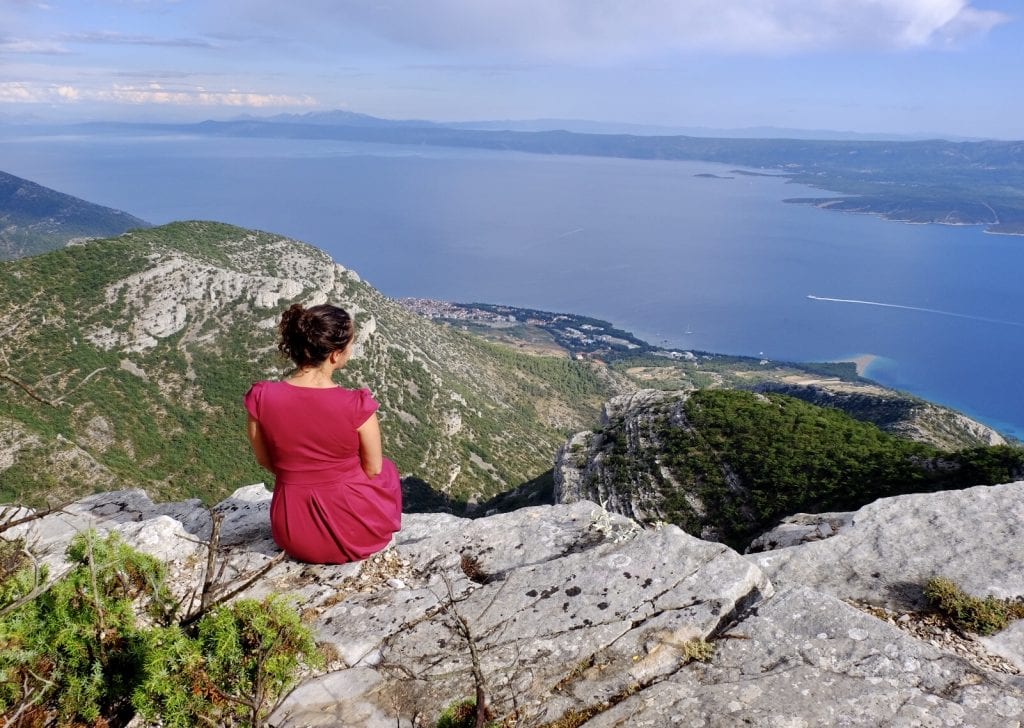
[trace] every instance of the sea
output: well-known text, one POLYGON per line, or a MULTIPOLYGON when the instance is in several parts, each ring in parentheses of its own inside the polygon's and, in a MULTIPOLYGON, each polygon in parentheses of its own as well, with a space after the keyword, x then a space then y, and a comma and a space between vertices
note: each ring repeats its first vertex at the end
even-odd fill
POLYGON ((1024 356, 1024 238, 987 234, 979 227, 908 224, 784 202, 786 198, 830 195, 774 176, 754 176, 712 163, 536 155, 512 152, 295 139, 212 138, 186 135, 33 134, 10 128, 0 131, 0 170, 158 224, 185 219, 210 219, 283 234, 317 245, 389 296, 497 303, 604 318, 654 344, 682 349, 756 356, 772 361, 831 361, 871 355, 866 375, 884 384, 958 409, 1014 437, 1024 438, 1024 388, 1020 380, 1024 356))

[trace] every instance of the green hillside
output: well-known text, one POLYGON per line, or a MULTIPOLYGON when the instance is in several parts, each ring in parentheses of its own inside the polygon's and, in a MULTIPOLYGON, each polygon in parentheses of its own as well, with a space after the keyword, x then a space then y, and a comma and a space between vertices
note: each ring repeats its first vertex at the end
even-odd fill
POLYGON ((675 523, 694 535, 717 539, 741 549, 749 540, 782 517, 795 513, 855 509, 880 497, 1011 481, 1024 475, 1024 450, 1007 446, 969 448, 953 452, 894 436, 835 409, 816 406, 788 396, 709 388, 684 397, 665 395, 643 406, 613 412, 606 427, 581 441, 577 437, 569 455, 572 466, 582 471, 583 496, 623 503, 643 520, 663 520, 675 523))
POLYGON ((117 235, 131 229, 149 227, 148 223, 123 212, 84 201, 0 171, 0 260, 12 259, 60 248, 71 242, 117 235))
POLYGON ((386 453, 395 459, 401 471, 459 500, 485 499, 549 470, 554 452, 569 432, 595 421, 602 402, 616 389, 602 366, 563 358, 529 356, 413 315, 313 247, 278 236, 215 223, 185 221, 0 264, 0 458, 0 500, 28 503, 62 499, 95 490, 138 486, 161 498, 198 497, 212 503, 242 485, 270 478, 252 460, 244 434, 245 414, 240 401, 251 381, 279 376, 286 370, 275 349, 275 325, 281 310, 296 300, 309 304, 330 300, 354 312, 359 334, 356 356, 339 379, 346 386, 369 386, 380 400, 386 453))

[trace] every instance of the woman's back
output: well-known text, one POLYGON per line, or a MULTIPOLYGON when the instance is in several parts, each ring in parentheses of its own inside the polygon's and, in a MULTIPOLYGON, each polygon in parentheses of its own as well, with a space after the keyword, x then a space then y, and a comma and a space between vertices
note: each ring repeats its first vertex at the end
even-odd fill
POLYGON ((265 381, 254 384, 246 398, 246 408, 262 425, 265 440, 274 463, 276 477, 291 482, 316 482, 319 473, 330 473, 341 465, 358 464, 360 442, 357 430, 378 407, 368 389, 350 390, 339 386, 326 388, 296 386, 284 381, 265 381))
POLYGON ((345 365, 353 354, 355 327, 349 314, 339 307, 323 304, 307 309, 295 303, 281 316, 279 350, 297 365, 288 381, 254 383, 244 399, 249 416, 247 430, 257 461, 276 476, 270 516, 272 536, 277 544, 294 558, 311 563, 341 563, 363 559, 385 547, 401 525, 402 494, 398 471, 391 461, 383 457, 376 402, 368 390, 351 390, 336 386, 331 376, 345 365))

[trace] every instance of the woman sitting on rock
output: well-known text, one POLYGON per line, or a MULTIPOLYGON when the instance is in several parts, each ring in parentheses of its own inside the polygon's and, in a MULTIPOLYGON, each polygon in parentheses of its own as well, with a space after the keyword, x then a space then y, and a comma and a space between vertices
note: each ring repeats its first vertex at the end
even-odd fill
POLYGON ((306 308, 295 303, 282 316, 278 349, 297 366, 289 377, 281 381, 256 382, 243 399, 248 413, 248 434, 257 462, 276 476, 270 515, 273 540, 293 558, 309 563, 342 563, 363 559, 384 548, 401 525, 401 489, 397 467, 382 455, 381 436, 376 412, 378 405, 368 389, 348 390, 334 383, 331 376, 350 360, 354 344, 354 322, 344 309, 327 304, 306 308))

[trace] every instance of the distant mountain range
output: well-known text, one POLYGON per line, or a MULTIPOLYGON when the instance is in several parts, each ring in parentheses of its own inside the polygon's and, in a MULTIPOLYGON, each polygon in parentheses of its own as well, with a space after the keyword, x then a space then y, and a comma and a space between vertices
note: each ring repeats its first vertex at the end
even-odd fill
MULTIPOLYGON (((768 173, 837 194, 830 196, 793 197, 786 202, 815 205, 830 210, 870 213, 895 221, 980 226, 993 233, 1024 234, 1024 142, 921 140, 844 140, 783 138, 787 130, 747 130, 752 135, 763 131, 774 138, 731 138, 668 133, 651 135, 649 127, 632 133, 596 133, 544 128, 559 125, 559 120, 527 122, 537 130, 524 131, 498 128, 517 124, 501 122, 440 123, 417 120, 394 121, 342 111, 184 124, 94 123, 61 129, 94 134, 187 134, 210 136, 328 140, 468 148, 547 154, 599 156, 636 159, 705 161, 745 168, 736 173, 768 173)), ((607 127, 582 122, 574 127, 602 131, 607 127)))
POLYGON ((546 118, 519 120, 491 120, 439 122, 415 119, 393 120, 349 111, 334 110, 299 114, 282 114, 266 117, 242 115, 231 121, 263 121, 267 122, 375 127, 437 127, 474 130, 537 132, 552 131, 564 131, 592 134, 626 134, 642 136, 686 136, 745 139, 787 139, 853 141, 913 141, 943 139, 950 141, 978 141, 982 139, 927 133, 905 134, 878 133, 765 126, 759 127, 725 128, 659 125, 574 119, 546 118))
POLYGON ((91 203, 0 171, 0 260, 11 259, 55 249, 73 242, 116 235, 131 229, 150 227, 149 223, 124 212, 91 203))

